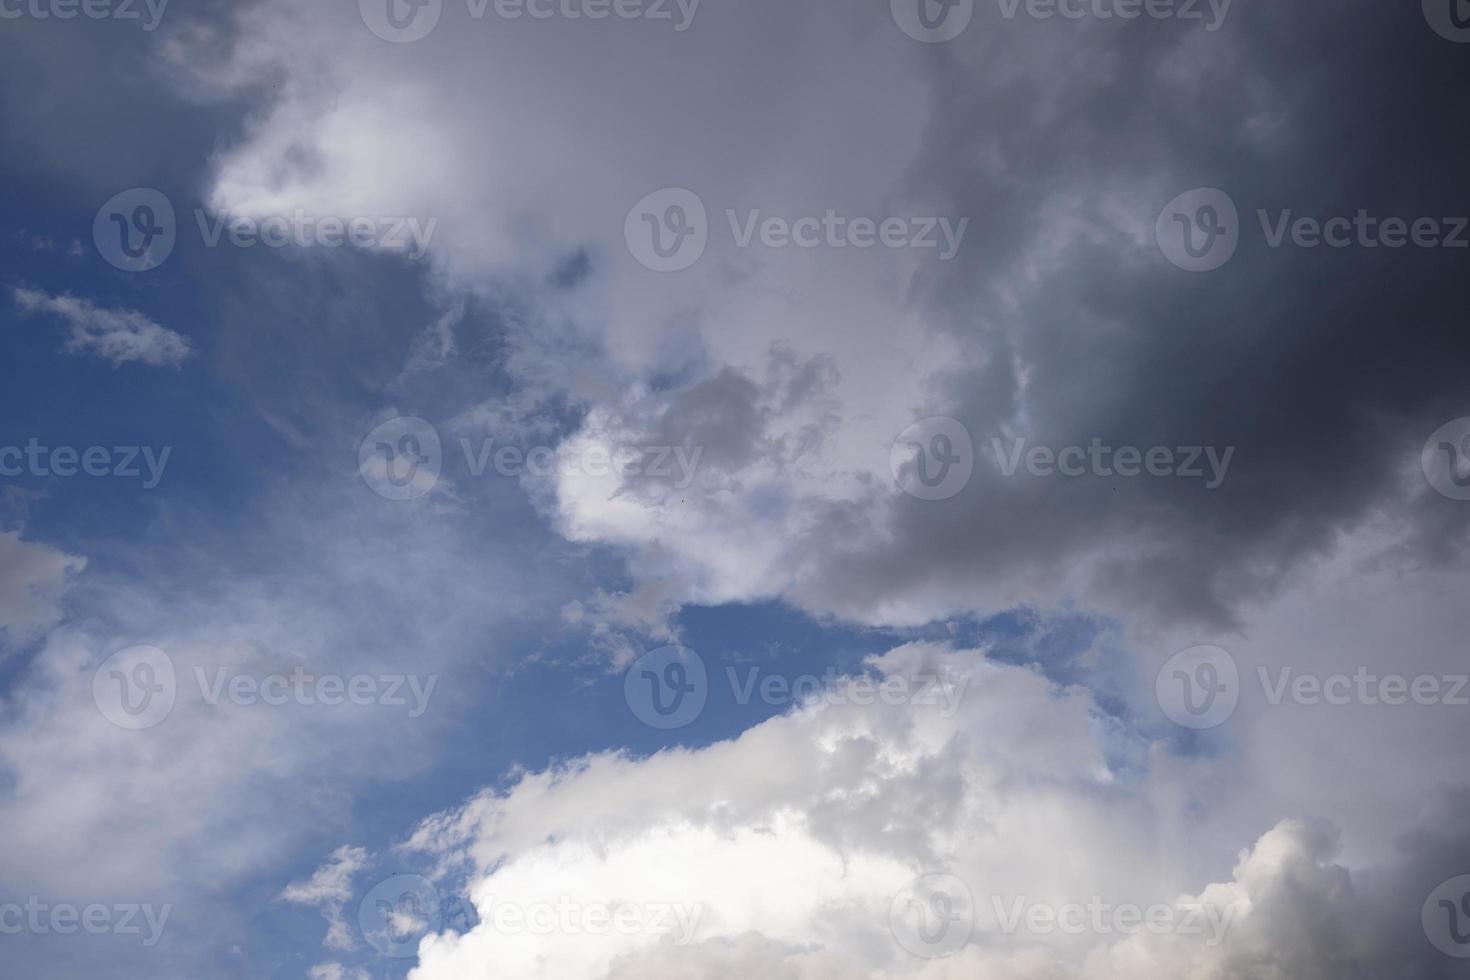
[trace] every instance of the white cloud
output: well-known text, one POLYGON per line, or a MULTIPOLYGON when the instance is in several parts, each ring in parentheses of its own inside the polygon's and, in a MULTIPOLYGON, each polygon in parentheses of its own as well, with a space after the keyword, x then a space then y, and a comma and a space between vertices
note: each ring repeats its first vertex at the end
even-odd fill
POLYGON ((65 346, 66 351, 81 354, 94 354, 116 365, 133 362, 162 367, 179 367, 192 353, 191 345, 185 337, 157 323, 138 311, 126 309, 104 309, 86 300, 67 295, 53 296, 39 290, 15 288, 12 295, 20 308, 29 313, 43 312, 59 316, 70 325, 70 335, 65 346))
POLYGON ((354 877, 367 865, 367 853, 364 848, 344 845, 331 854, 327 863, 316 870, 308 881, 295 883, 286 887, 281 894, 282 899, 292 902, 313 905, 334 903, 339 906, 351 897, 354 877))
MULTIPOLYGON (((522 386, 591 406, 608 425, 639 402, 651 373, 719 375, 726 366, 773 386, 771 348, 781 343, 798 363, 827 359, 821 419, 811 403, 769 405, 765 438, 785 438, 787 459, 733 475, 717 506, 680 508, 678 499, 619 508, 589 497, 600 488, 563 487, 563 516, 579 540, 608 542, 644 552, 640 577, 675 582, 679 597, 777 595, 806 569, 774 571, 763 524, 740 512, 742 491, 758 492, 809 526, 829 504, 868 495, 875 480, 887 486, 887 443, 920 411, 943 408, 931 376, 972 358, 914 307, 912 292, 937 265, 927 250, 737 248, 724 211, 791 217, 833 209, 846 216, 947 215, 945 200, 914 189, 905 174, 922 145, 927 84, 915 67, 913 46, 884 16, 859 26, 823 10, 765 1, 702 11, 700 27, 671 38, 650 24, 596 26, 553 21, 452 23, 463 11, 449 10, 435 34, 395 58, 347 11, 271 2, 245 9, 232 60, 200 59, 194 71, 217 84, 245 88, 263 76, 279 82, 274 103, 218 161, 210 206, 233 213, 413 214, 438 220, 435 287, 507 301, 508 365, 522 386), (697 189, 718 232, 697 267, 662 277, 637 265, 622 238, 629 207, 649 192, 674 183, 697 189), (573 290, 550 285, 569 255, 588 255, 586 280, 573 290), (582 79, 601 70, 617 74, 617 86, 587 86, 582 79), (677 133, 695 117, 712 121, 689 140, 677 133), (486 112, 484 92, 518 92, 486 112), (663 540, 649 535, 649 523, 671 523, 663 540)), ((429 349, 445 350, 443 337, 430 334, 429 349)))
POLYGON ((281 894, 282 899, 291 903, 319 906, 330 927, 324 941, 327 948, 337 950, 351 950, 357 947, 351 927, 342 915, 343 907, 353 895, 354 879, 368 864, 368 853, 364 848, 344 845, 331 854, 327 863, 320 867, 308 881, 290 884, 281 894))
POLYGON ((627 980, 634 977, 727 980, 759 975, 805 980, 845 977, 1014 980, 1242 980, 1270 976, 1331 980, 1393 959, 1371 927, 1391 910, 1355 889, 1353 873, 1338 863, 1339 835, 1327 822, 1281 818, 1213 884, 1200 883, 1171 844, 1212 838, 1211 853, 1230 855, 1217 824, 1180 806, 1181 791, 1209 777, 1182 758, 1164 766, 1162 745, 1145 746, 1101 717, 1085 691, 1056 688, 1031 669, 989 663, 976 653, 909 644, 874 662, 890 676, 943 667, 975 674, 961 710, 952 720, 924 707, 809 705, 703 750, 668 750, 646 759, 600 754, 558 771, 527 775, 503 794, 488 793, 422 824, 408 846, 472 862, 479 875, 471 894, 481 921, 469 934, 429 936, 413 980, 492 975, 514 980, 627 980), (927 873, 951 874, 966 883, 972 902, 973 939, 949 959, 916 955, 890 932, 890 910, 909 883, 927 873), (1007 925, 1018 903, 1027 908, 1158 906, 1169 928, 1158 931, 1105 910, 1079 930, 1007 925), (592 928, 592 919, 562 916, 538 932, 517 917, 561 902, 575 910, 670 908, 668 918, 642 929, 592 928), (1147 771, 1124 760, 1153 759, 1147 771))
POLYGON ((328 962, 312 966, 307 974, 308 980, 369 980, 369 975, 367 971, 359 967, 345 967, 340 963, 328 962))

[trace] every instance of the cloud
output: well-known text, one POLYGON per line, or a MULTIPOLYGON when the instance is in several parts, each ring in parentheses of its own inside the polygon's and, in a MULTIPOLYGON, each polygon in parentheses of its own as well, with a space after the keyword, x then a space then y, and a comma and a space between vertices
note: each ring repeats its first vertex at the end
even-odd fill
POLYGON ((72 578, 85 568, 87 559, 69 554, 44 544, 24 541, 19 531, 0 532, 0 637, 5 646, 16 647, 34 640, 61 620, 61 598, 72 578))
MULTIPOLYGON (((249 527, 250 548, 239 548, 236 523, 178 511, 178 539, 123 546, 110 542, 70 587, 62 619, 30 649, 0 699, 0 857, 12 894, 175 905, 168 942, 147 950, 126 942, 77 948, 75 975, 87 975, 103 959, 197 975, 243 932, 241 894, 276 894, 300 865, 346 840, 354 797, 366 787, 423 781, 472 712, 518 631, 510 627, 542 604, 549 621, 570 596, 546 569, 516 556, 556 552, 515 541, 547 539, 542 530, 489 525, 507 550, 487 552, 481 514, 427 499, 421 507, 384 501, 362 484, 352 459, 282 451, 279 479, 258 501, 232 513, 249 527), (157 647, 169 656, 177 686, 171 712, 154 727, 129 732, 112 723, 94 682, 105 659, 138 643, 157 647), (237 701, 229 692, 209 704, 211 686, 298 673, 311 677, 410 676, 427 688, 431 675, 440 678, 422 715, 411 717, 412 688, 403 683, 396 704, 237 701), (287 567, 302 575, 289 584, 280 577, 287 567)), ((51 952, 33 938, 16 947, 19 975, 41 974, 51 952)), ((353 418, 345 432, 311 439, 348 445, 371 425, 353 418)), ((316 913, 289 906, 276 912, 315 920, 316 913)))
POLYGON ((881 11, 806 11, 764 1, 702 11, 699 26, 670 39, 655 31, 596 32, 567 21, 445 24, 393 59, 344 13, 268 2, 241 13, 232 57, 193 64, 197 76, 230 92, 281 79, 274 102, 217 161, 212 205, 238 213, 411 213, 438 218, 436 291, 508 301, 506 363, 521 383, 581 409, 587 422, 572 440, 600 439, 705 400, 721 425, 694 416, 682 433, 734 451, 697 495, 649 495, 618 481, 558 486, 560 521, 577 540, 615 546, 640 581, 674 584, 674 603, 770 598, 864 622, 911 625, 960 612, 1075 600, 1130 617, 1227 627, 1384 508, 1437 531, 1409 536, 1422 556, 1435 540, 1465 541, 1466 519, 1412 493, 1400 477, 1430 431, 1465 411, 1457 383, 1470 356, 1458 327, 1452 249, 1273 250, 1252 237, 1230 265, 1207 276, 1183 275, 1161 256, 1151 230, 1163 204, 1191 186, 1228 187, 1249 227, 1257 210, 1438 215, 1457 198, 1449 109, 1423 101, 1456 56, 1417 16, 1359 0, 1334 9, 1340 41, 1322 36, 1312 11, 1280 8, 1208 31, 1188 25, 991 18, 948 45, 912 45, 881 11), (963 249, 948 263, 922 250, 739 247, 727 217, 824 215, 970 217, 963 249), (1212 490, 1187 479, 1005 477, 992 438, 1036 445, 1235 450, 1226 482, 1212 490), (710 212, 710 246, 694 268, 662 276, 638 266, 622 240, 631 204, 663 185, 693 188, 710 212), (951 415, 972 433, 976 472, 965 492, 939 504, 903 495, 889 472, 889 447, 915 419, 951 415), (824 408, 763 402, 774 344, 804 364, 826 358, 824 408), (1389 36, 1405 54, 1390 95, 1356 69, 1389 36), (1406 328, 1414 339, 1402 363, 1373 356, 1406 328), (521 96, 487 115, 480 94, 515 87, 521 96), (1400 106, 1417 104, 1443 124, 1409 128, 1400 106), (1350 100, 1312 81, 1336 70, 1355 92, 1350 100), (1277 36, 1303 37, 1311 59, 1270 43, 1277 36), (616 71, 619 86, 587 88, 585 74, 616 71), (1384 179, 1428 158, 1424 180, 1384 179), (1365 124, 1400 136, 1363 144, 1365 124))
MULTIPOLYGON (((210 155, 212 171, 167 186, 205 186, 208 207, 237 214, 410 214, 439 221, 426 288, 442 308, 411 344, 358 332, 376 313, 368 288, 289 289, 274 341, 355 345, 348 386, 442 394, 443 417, 518 434, 541 424, 569 450, 627 444, 699 451, 694 479, 567 473, 523 487, 583 554, 605 549, 626 562, 627 577, 589 575, 579 604, 540 582, 537 563, 560 547, 518 537, 523 509, 472 524, 477 495, 454 473, 412 513, 359 507, 322 484, 291 484, 263 502, 269 539, 250 544, 189 524, 190 547, 134 554, 150 575, 102 579, 74 623, 51 634, 6 699, 0 759, 5 867, 57 888, 222 890, 269 865, 342 810, 353 786, 424 766, 436 727, 180 706, 167 731, 126 740, 99 718, 88 685, 98 660, 129 642, 160 642, 187 672, 237 664, 368 668, 461 662, 537 594, 548 594, 620 666, 645 635, 672 640, 681 606, 779 599, 819 616, 900 626, 1025 603, 1104 609, 1134 626, 1116 670, 1060 681, 1056 663, 1005 667, 970 652, 904 647, 878 669, 931 660, 973 668, 985 681, 961 716, 811 706, 698 752, 592 755, 424 823, 415 845, 476 868, 479 905, 580 896, 699 911, 693 943, 634 935, 501 936, 492 924, 426 946, 424 976, 559 968, 552 976, 1005 977, 1442 977, 1412 919, 1428 886, 1469 859, 1461 832, 1464 724, 1455 712, 1243 703, 1222 730, 1189 737, 1159 728, 1151 674, 1174 650, 1205 639, 1230 645, 1248 682, 1261 670, 1455 672, 1465 631, 1466 508, 1425 488, 1415 458, 1428 432, 1467 410, 1458 251, 1272 249, 1257 238, 1211 276, 1186 276, 1163 260, 1150 232, 1161 205, 1190 186, 1228 187, 1250 229, 1257 209, 1434 216, 1456 206, 1466 160, 1454 101, 1426 97, 1458 79, 1463 53, 1432 36, 1411 4, 1242 9, 1217 33, 1177 24, 983 20, 950 45, 912 45, 878 4, 844 9, 763 0, 708 6, 684 35, 558 20, 446 22, 419 45, 386 46, 364 29, 352 4, 210 4, 234 19, 158 49, 190 66, 179 91, 250 108, 236 133, 157 134, 155 102, 87 66, 130 56, 95 32, 67 29, 17 55, 22 76, 68 52, 63 89, 95 90, 84 126, 23 84, 2 95, 17 165, 95 185, 141 183, 210 155), (897 889, 933 869, 950 869, 983 895, 1201 903, 1234 916, 1227 941, 1205 949, 1183 937, 997 937, 922 963, 889 940, 886 917, 897 889), (748 216, 931 214, 971 219, 963 250, 948 264, 919 251, 741 248, 729 236, 726 209, 748 216), (1236 449, 1229 479, 1214 491, 1183 481, 1006 477, 990 440, 1236 449), (664 277, 640 267, 621 240, 629 207, 651 189, 691 186, 709 207, 711 246, 694 268, 664 277), (919 501, 894 486, 888 451, 912 420, 939 413, 964 422, 979 453, 970 486, 950 501, 919 501), (515 388, 494 399, 454 369, 481 357, 515 388), (303 309, 353 312, 298 331, 303 309)), ((291 451, 353 444, 352 426, 313 428, 315 413, 351 413, 318 389, 328 362, 288 357, 226 310, 229 366, 291 451)), ((75 351, 177 367, 189 343, 138 313, 17 289, 17 304, 67 320, 75 351)), ((16 549, 6 613, 30 636, 55 625, 69 556, 16 549)))
MULTIPOLYGON (((1386 866, 1354 870, 1341 863, 1340 832, 1324 819, 1280 818, 1222 868, 1228 876, 1201 884, 1169 845, 1219 837, 1219 827, 1174 807, 1181 789, 1203 776, 1106 720, 1085 690, 1058 688, 1029 668, 996 664, 973 652, 910 644, 871 662, 890 679, 941 669, 970 671, 972 681, 954 718, 924 704, 856 706, 822 698, 725 742, 636 759, 618 753, 590 756, 552 771, 525 775, 503 792, 488 792, 421 825, 407 846, 470 864, 478 876, 471 892, 481 922, 468 933, 432 935, 423 941, 414 980, 476 975, 571 980, 682 977, 721 980, 757 975, 816 980, 847 976, 1052 980, 1239 980, 1275 976, 1331 980, 1421 963, 1417 977, 1439 976, 1426 937, 1384 925, 1417 916, 1418 903, 1438 881, 1415 846, 1405 846, 1386 866), (974 935, 944 958, 908 927, 904 898, 922 874, 964 883, 957 908, 974 935), (1154 917, 1128 919, 1128 907, 1154 917)), ((1470 836, 1438 814, 1423 823, 1454 835, 1461 850, 1470 836)))
POLYGON ((86 300, 67 295, 53 296, 39 290, 16 288, 11 291, 18 306, 27 313, 43 312, 59 316, 69 324, 71 332, 64 349, 79 354, 94 354, 115 365, 136 362, 153 366, 178 368, 192 353, 191 345, 185 337, 158 324, 140 312, 126 309, 103 309, 86 300))
POLYGON ((329 962, 315 965, 307 972, 308 980, 369 980, 369 975, 367 971, 359 967, 344 967, 341 963, 329 962))
POLYGON ((357 947, 350 926, 342 915, 342 908, 353 895, 354 879, 368 864, 368 854, 365 848, 344 845, 333 852, 326 863, 315 872, 308 881, 289 885, 279 896, 285 901, 300 904, 319 906, 330 926, 324 941, 328 949, 349 950, 357 947))

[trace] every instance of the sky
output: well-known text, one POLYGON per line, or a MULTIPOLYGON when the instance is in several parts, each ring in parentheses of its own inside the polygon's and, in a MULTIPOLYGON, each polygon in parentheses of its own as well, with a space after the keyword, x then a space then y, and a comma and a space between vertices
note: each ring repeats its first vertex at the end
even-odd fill
POLYGON ((1454 94, 1470 74, 1470 8, 1463 0, 1313 5, 1241 0, 873 0, 859 4, 687 0, 0 0, 0 949, 5 977, 608 980, 1354 980, 1470 977, 1470 656, 1470 344, 1462 302, 1470 249, 1469 139, 1454 94))

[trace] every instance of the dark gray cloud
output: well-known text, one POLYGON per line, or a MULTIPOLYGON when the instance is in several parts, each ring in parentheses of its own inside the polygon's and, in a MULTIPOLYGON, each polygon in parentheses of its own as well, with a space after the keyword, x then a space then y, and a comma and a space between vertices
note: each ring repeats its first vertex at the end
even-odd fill
MULTIPOLYGON (((926 51, 934 101, 924 152, 910 175, 915 186, 944 188, 953 213, 973 218, 962 257, 917 283, 917 299, 963 343, 985 351, 985 362, 947 379, 982 458, 968 490, 950 502, 898 501, 892 538, 855 561, 843 553, 811 591, 810 602, 845 609, 861 608, 887 593, 1016 576, 1053 577, 1088 556, 1088 585, 1111 604, 1215 625, 1237 623, 1240 603, 1271 595, 1302 559, 1329 551, 1339 535, 1391 506, 1424 530, 1410 559, 1451 559, 1466 530, 1466 510, 1417 482, 1406 500, 1403 479, 1431 431, 1470 410, 1464 387, 1470 340, 1464 328, 1463 281, 1470 248, 1270 248, 1255 211, 1306 216, 1448 217, 1470 213, 1463 178, 1470 147, 1453 91, 1466 74, 1468 52, 1429 31, 1417 7, 1351 2, 1325 10, 1278 4, 1237 4, 1222 30, 1209 34, 1167 22, 976 21, 962 39, 926 51), (1041 445, 1236 446, 1228 477, 1217 490, 1181 479, 1003 479, 987 463, 991 437, 1019 429, 1041 445), (1216 271, 1194 275, 1173 267, 1152 244, 1153 219, 1172 197, 1195 187, 1223 188, 1239 206, 1243 241, 1234 259, 1216 271)), ((827 540, 843 541, 841 512, 831 515, 827 540)))

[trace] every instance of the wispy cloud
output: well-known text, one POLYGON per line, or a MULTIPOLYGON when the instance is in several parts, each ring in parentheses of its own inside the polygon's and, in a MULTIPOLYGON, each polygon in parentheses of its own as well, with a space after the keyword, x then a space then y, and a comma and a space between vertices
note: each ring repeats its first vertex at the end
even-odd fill
POLYGON ((341 963, 329 962, 312 966, 308 973, 309 980, 370 980, 367 972, 361 968, 346 968, 341 963))
POLYGON ((8 641, 12 644, 26 642, 53 626, 61 617, 61 597, 72 577, 85 567, 87 559, 70 555, 46 545, 22 540, 19 531, 0 532, 0 651, 8 641))
POLYGON ((329 930, 324 942, 329 949, 350 950, 355 946, 350 929, 342 915, 343 906, 353 894, 353 879, 368 863, 368 852, 362 847, 342 846, 332 853, 327 863, 318 869, 307 882, 290 884, 280 895, 283 900, 294 903, 319 906, 329 924, 329 930))
POLYGON ((15 288, 12 293, 18 306, 27 313, 49 313, 60 317, 70 325, 70 334, 64 349, 72 353, 98 355, 116 365, 135 362, 164 367, 179 367, 194 351, 185 337, 159 324, 140 312, 127 309, 104 309, 86 300, 67 295, 54 296, 39 290, 15 288))

